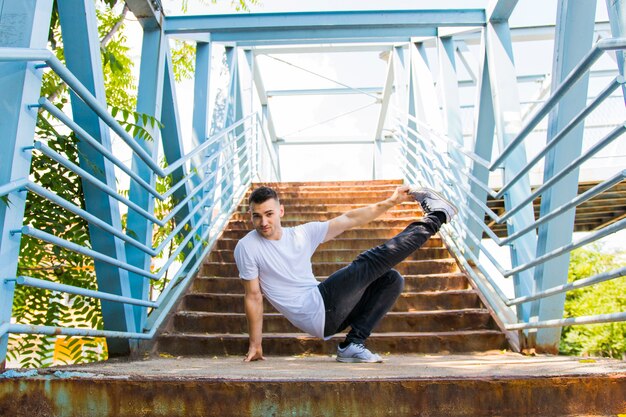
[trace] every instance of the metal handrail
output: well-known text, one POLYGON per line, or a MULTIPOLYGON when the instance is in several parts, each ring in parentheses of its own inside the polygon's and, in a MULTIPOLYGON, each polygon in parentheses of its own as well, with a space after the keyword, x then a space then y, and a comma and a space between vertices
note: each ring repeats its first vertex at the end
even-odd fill
MULTIPOLYGON (((547 190, 552 188, 567 175, 623 134, 626 130, 626 122, 616 127, 564 168, 547 180, 515 206, 498 215, 472 193, 467 183, 458 181, 450 169, 468 179, 494 198, 500 198, 558 144, 625 81, 622 76, 616 77, 589 103, 570 120, 539 152, 496 192, 469 172, 464 164, 467 159, 492 171, 500 165, 562 98, 571 87, 606 50, 626 49, 626 38, 600 40, 531 118, 508 146, 491 162, 482 159, 443 134, 434 131, 412 115, 397 115, 396 120, 401 126, 394 130, 392 135, 400 145, 398 149, 403 161, 400 165, 406 178, 415 183, 420 176, 431 186, 435 187, 454 200, 459 210, 459 221, 444 225, 441 229, 442 237, 474 280, 478 287, 490 286, 493 291, 482 291, 497 295, 498 300, 493 299, 489 302, 500 303, 509 309, 514 306, 618 278, 626 274, 626 268, 620 268, 571 283, 550 288, 531 295, 509 299, 503 294, 494 280, 479 261, 477 253, 484 254, 494 266, 501 277, 510 277, 616 232, 626 227, 626 219, 619 220, 575 242, 569 243, 513 268, 505 269, 469 228, 467 221, 471 219, 499 246, 507 245, 612 187, 626 178, 626 170, 621 171, 571 200, 554 209, 503 239, 498 238, 490 227, 470 209, 469 202, 474 203, 497 224, 502 224, 547 190), (432 151, 437 147, 433 136, 459 151, 466 160, 458 161, 446 154, 432 151), (475 276, 466 261, 471 260, 483 276, 475 276), (469 244, 475 245, 474 249, 469 248, 469 244), (410 159, 412 164, 405 164, 410 159)), ((506 317, 502 317, 502 308, 494 308, 507 330, 520 330, 562 326, 574 324, 626 321, 626 312, 528 323, 506 322, 506 317)))

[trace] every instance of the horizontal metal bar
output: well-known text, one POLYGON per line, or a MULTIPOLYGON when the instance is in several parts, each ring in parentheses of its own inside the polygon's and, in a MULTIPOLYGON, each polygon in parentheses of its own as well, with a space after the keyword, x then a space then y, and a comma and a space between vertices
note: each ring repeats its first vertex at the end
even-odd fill
POLYGON ((0 337, 4 336, 8 331, 9 329, 10 324, 8 323, 4 323, 0 324, 0 337))
POLYGON ((511 300, 506 304, 511 305, 516 305, 542 298, 569 291, 582 288, 621 277, 626 275, 626 267, 622 267, 614 270, 601 273, 588 278, 580 279, 570 283, 554 287, 533 295, 520 297, 511 300))
POLYGON ((119 238, 143 251, 154 257, 157 253, 149 247, 139 242, 95 216, 83 209, 64 199, 35 183, 30 182, 24 187, 27 189, 55 203, 89 222, 119 238))
MULTIPOLYGON (((442 136, 431 130, 429 131, 438 138, 452 145, 458 150, 465 154, 466 157, 484 167, 487 168, 488 162, 474 153, 463 148, 453 142, 446 136, 442 136)), ((465 166, 457 167, 457 171, 465 176, 490 195, 494 198, 496 194, 489 186, 478 179, 469 172, 465 166)), ((432 139, 411 128, 406 126, 407 131, 414 134, 415 137, 421 139, 428 140, 433 148, 437 145, 432 139)), ((446 161, 453 165, 458 165, 458 161, 451 159, 447 153, 443 155, 446 159, 446 161)), ((409 139, 408 135, 403 135, 408 139, 409 139)))
MULTIPOLYGON (((194 148, 194 150, 184 156, 172 164, 168 165, 164 172, 167 176, 170 174, 192 158, 197 155, 204 150, 215 143, 219 138, 224 136, 237 128, 246 121, 254 116, 256 114, 250 114, 227 128, 208 138, 206 141, 194 148)), ((252 128, 248 127, 243 131, 245 132, 252 128)))
POLYGON ((4 196, 13 192, 17 190, 23 189, 25 185, 30 181, 26 178, 22 178, 5 184, 1 186, 0 187, 0 196, 4 196))
MULTIPOLYGON (((439 139, 450 145, 473 161, 486 168, 490 167, 489 166, 489 161, 481 157, 470 150, 466 149, 462 146, 451 139, 447 135, 434 131, 431 127, 419 120, 414 116, 409 113, 405 113, 409 120, 420 126, 425 129, 431 134, 435 136, 439 139)), ((425 136, 408 126, 404 127, 416 135, 425 136)), ((434 143, 430 138, 429 140, 434 143)))
POLYGON ((541 159, 563 139, 572 130, 581 122, 621 85, 624 84, 625 78, 619 75, 613 79, 597 97, 573 118, 562 130, 558 132, 548 144, 510 180, 502 187, 494 197, 495 199, 502 197, 506 191, 512 187, 516 183, 541 159))
POLYGON ((601 323, 626 321, 626 312, 619 313, 614 313, 606 314, 563 319, 549 320, 531 323, 523 323, 507 325, 505 330, 519 330, 530 329, 545 328, 562 327, 574 325, 595 324, 601 323))
POLYGON ((39 279, 25 276, 20 276, 16 278, 18 284, 38 288, 45 289, 53 291, 57 291, 89 297, 110 301, 147 307, 155 307, 158 305, 154 302, 127 297, 112 294, 59 283, 39 279))
POLYGON ((530 262, 526 263, 506 272, 505 276, 510 276, 535 266, 555 257, 571 251, 608 235, 616 232, 626 227, 626 219, 621 220, 595 232, 580 240, 556 249, 541 256, 530 262))
POLYGON ((48 100, 43 97, 39 99, 39 101, 43 108, 73 131, 74 131, 79 139, 87 143, 103 155, 124 172, 128 175, 147 191, 160 200, 164 200, 164 197, 153 187, 149 184, 125 164, 111 152, 81 127, 48 100))
POLYGON ((0 61, 6 62, 13 61, 47 61, 52 54, 49 50, 45 49, 17 48, 3 47, 0 50, 0 61))
POLYGON ((42 326, 18 324, 10 324, 8 330, 9 333, 16 334, 40 334, 56 336, 71 336, 94 337, 116 338, 135 339, 152 339, 149 334, 133 332, 124 332, 103 330, 71 328, 64 327, 42 326))
POLYGON ((626 130, 626 124, 623 124, 616 127, 603 138, 591 147, 583 154, 573 161, 565 168, 545 182, 515 207, 507 211, 500 219, 497 223, 502 223, 504 222, 540 195, 554 184, 559 181, 583 163, 624 133, 626 130))
POLYGON ((267 97, 290 96, 313 95, 334 95, 357 94, 382 94, 382 87, 361 87, 359 88, 333 88, 311 89, 289 90, 270 90, 266 92, 267 97))
POLYGON ((531 224, 520 230, 510 235, 506 238, 502 240, 502 244, 507 244, 530 231, 535 229, 542 224, 572 208, 577 206, 583 203, 626 179, 626 170, 623 170, 612 177, 608 179, 588 190, 571 201, 559 207, 553 211, 541 217, 531 224))
POLYGON ((70 70, 65 67, 61 61, 51 54, 47 61, 55 72, 100 118, 106 124, 132 149, 134 153, 156 173, 162 177, 166 176, 164 172, 146 151, 126 131, 109 113, 107 108, 98 101, 91 93, 73 74, 70 70))
POLYGON ((111 265, 116 266, 142 276, 156 281, 159 277, 134 266, 103 254, 96 251, 58 237, 29 226, 23 226, 21 230, 22 234, 28 235, 47 242, 93 258, 111 265))
POLYGON ((533 114, 525 125, 515 138, 508 144, 498 157, 494 160, 489 168, 492 171, 499 166, 504 159, 508 157, 511 153, 553 108, 567 92, 585 73, 597 60, 601 56, 605 50, 620 49, 626 48, 626 38, 618 38, 616 39, 603 39, 597 42, 594 46, 572 71, 571 71, 539 109, 533 114))
POLYGON ((162 221, 127 198, 120 195, 114 190, 104 183, 72 162, 41 142, 35 142, 35 148, 42 152, 47 156, 63 165, 84 179, 88 181, 93 185, 110 196, 126 205, 150 221, 160 226, 164 226, 167 223, 162 221))
POLYGON ((164 19, 163 27, 166 34, 197 33, 210 33, 212 39, 219 34, 226 34, 234 32, 245 32, 261 34, 274 30, 279 31, 314 30, 323 34, 338 28, 355 31, 359 29, 369 29, 405 27, 406 28, 437 28, 447 26, 483 26, 487 23, 484 9, 434 9, 422 10, 379 10, 312 12, 266 13, 242 14, 169 16, 164 19))
MULTIPOLYGON (((439 167, 441 168, 432 175, 444 175, 447 177, 442 180, 448 180, 443 182, 445 185, 448 182, 462 189, 465 193, 471 199, 496 222, 501 218, 496 213, 483 202, 481 201, 464 185, 459 184, 449 173, 449 168, 444 166, 440 162, 439 167)), ((399 140, 400 145, 404 147, 406 152, 411 154, 415 159, 419 161, 419 156, 409 148, 403 141, 399 140)), ((425 166, 422 162, 417 162, 421 165, 423 173, 429 170, 429 167, 425 166)), ((489 234, 492 230, 485 226, 484 227, 485 232, 489 234)), ((450 158, 446 156, 446 159, 450 162, 454 164, 454 161, 450 158)), ((391 136, 397 137, 397 133, 395 133, 391 136)), ((484 221, 480 221, 479 224, 484 224, 484 221)), ((440 157, 440 155, 434 155, 432 156, 440 157)), ((472 211, 467 208, 469 213, 472 211)), ((458 170, 458 172, 463 172, 462 170, 458 170)))
MULTIPOLYGON (((150 331, 150 335, 154 336, 164 320, 168 315, 168 313, 186 286, 188 281, 194 276, 200 265, 203 262, 206 255, 211 249, 220 235, 220 233, 216 233, 208 240, 208 244, 203 249, 191 268, 187 270, 187 274, 181 279, 174 277, 159 296, 157 300, 159 307, 155 314, 157 314, 156 318, 150 316, 152 324, 147 326, 145 330, 150 331), (159 309, 169 294, 172 290, 177 290, 170 299, 169 304, 164 310, 159 309)), ((210 235, 211 230, 214 228, 221 230, 229 220, 236 206, 231 206, 230 210, 210 225, 202 235, 201 240, 206 240, 210 235)), ((204 245, 194 245, 193 249, 187 256, 179 271, 184 271, 191 259, 194 259, 195 255, 204 245)), ((250 183, 250 179, 246 183, 240 185, 238 196, 239 201, 248 189, 250 183)))

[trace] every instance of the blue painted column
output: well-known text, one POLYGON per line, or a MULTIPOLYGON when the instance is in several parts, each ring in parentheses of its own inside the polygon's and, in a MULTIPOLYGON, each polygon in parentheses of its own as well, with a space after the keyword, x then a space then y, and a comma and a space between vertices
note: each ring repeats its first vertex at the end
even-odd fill
MULTIPOLYGON (((494 110, 490 78, 490 70, 486 52, 485 31, 483 30, 481 38, 479 69, 477 80, 477 104, 474 117, 475 127, 473 135, 474 153, 488 161, 491 157, 493 149, 495 128, 494 110)), ((489 169, 473 161, 471 168, 472 175, 486 185, 489 181, 489 169)), ((472 217, 467 218, 469 232, 480 241, 484 233, 482 228, 472 217)), ((486 204, 487 200, 487 192, 470 180, 470 188, 472 195, 482 202, 486 204)), ((474 200, 467 197, 467 203, 470 210, 480 219, 484 219, 485 213, 474 200)), ((471 238, 467 238, 465 242, 474 255, 478 256, 479 249, 471 238)))
MULTIPOLYGON (((452 37, 440 37, 438 40, 438 53, 441 95, 443 99, 443 110, 445 125, 445 130, 449 139, 453 141, 459 145, 463 146, 463 136, 460 110, 458 84, 458 79, 456 71, 455 51, 456 51, 452 37)), ((457 165, 449 167, 458 184, 466 183, 466 179, 458 173, 458 169, 465 167, 463 155, 451 145, 447 145, 447 151, 451 158, 457 165)))
MULTIPOLYGON (((204 143, 209 136, 208 127, 209 97, 210 87, 210 75, 212 44, 209 42, 197 42, 196 47, 194 90, 193 117, 192 122, 192 144, 194 148, 204 143)), ((202 155, 199 155, 193 159, 193 165, 197 167, 201 165, 211 150, 209 150, 202 155)), ((194 177, 194 185, 197 185, 200 181, 198 177, 194 177)))
MULTIPOLYGON (((99 101, 105 107, 106 102, 95 7, 93 0, 72 1, 60 0, 58 6, 67 67, 99 101)), ((121 231, 121 220, 118 203, 85 180, 83 186, 87 211, 121 231)), ((109 129, 89 107, 74 94, 70 93, 73 119, 93 137, 101 142, 107 149, 111 149, 109 129)), ((99 290, 122 296, 131 296, 128 271, 95 260, 95 269, 99 290)), ((111 163, 86 143, 79 142, 80 166, 112 188, 116 188, 115 172, 111 163)), ((132 306, 108 301, 101 302, 105 330, 136 331, 132 306)), ((126 257, 122 241, 94 226, 89 227, 92 249, 124 262, 126 257)), ((130 350, 130 341, 122 339, 107 339, 109 356, 126 355, 130 350)))
MULTIPOLYGON (((160 121, 161 115, 167 41, 163 35, 160 28, 146 25, 143 30, 143 38, 137 104, 137 112, 147 114, 160 121)), ((149 220, 130 208, 127 215, 127 234, 144 244, 151 247, 154 224, 149 220)), ((150 213, 154 213, 154 197, 142 187, 135 182, 130 183, 129 199, 150 213)), ((161 137, 159 127, 143 126, 151 135, 153 140, 146 140, 138 137, 134 138, 140 146, 157 162, 159 151, 159 144, 161 137)), ((150 270, 152 260, 151 256, 131 245, 126 244, 126 254, 128 263, 146 271, 150 270)), ((130 272, 131 282, 131 289, 133 297, 145 300, 149 299, 150 279, 130 272)), ((133 154, 132 163, 132 170, 153 187, 156 183, 156 174, 137 156, 133 154)), ((142 331, 145 323, 147 311, 145 307, 134 306, 136 331, 142 331)))
MULTIPOLYGON (((552 91, 554 91, 591 48, 594 34, 594 24, 596 0, 572 1, 561 0, 558 4, 556 32, 552 77, 552 91)), ((588 94, 588 81, 589 77, 588 73, 569 90, 549 116, 547 141, 550 142, 560 130, 564 128, 571 119, 585 107, 588 94)), ((539 227, 536 257, 540 257, 546 253, 571 243, 574 226, 575 209, 571 209, 539 227)), ((585 123, 581 123, 545 156, 544 183, 565 168, 581 154, 585 123)), ((544 216, 575 198, 578 193, 578 184, 579 170, 575 169, 552 187, 542 194, 540 215, 544 216)), ((569 252, 535 267, 535 279, 536 291, 542 291, 555 286, 566 284, 569 264, 569 252)), ((540 321, 563 318, 565 293, 532 302, 532 315, 540 321)), ((561 328, 538 329, 536 336, 537 349, 548 353, 558 353, 561 328)))
MULTIPOLYGON (((37 108, 29 108, 27 105, 37 103, 40 94, 42 70, 34 67, 39 63, 27 62, 0 62, 0 109, 0 128, 3 150, 0 154, 0 186, 21 179, 27 179, 30 172, 31 152, 23 149, 33 144, 37 115, 37 108)), ((48 31, 39 29, 49 27, 53 0, 25 0, 20 2, 10 1, 0 1, 0 47, 46 48, 48 31)), ((20 246, 21 234, 11 234, 11 231, 22 228, 27 193, 18 191, 8 194, 9 204, 0 201, 0 325, 10 322, 12 311, 15 282, 5 282, 3 278, 16 277, 20 246)), ((8 343, 8 334, 0 336, 0 368, 2 368, 6 355, 8 343)))
MULTIPOLYGON (((411 93, 412 102, 415 103, 414 113, 412 113, 420 123, 429 126, 433 131, 442 132, 441 113, 433 76, 425 48, 423 44, 410 44, 411 70, 410 69, 411 85, 411 93)), ((436 150, 430 149, 430 145, 424 145, 423 141, 418 141, 415 151, 425 165, 429 166, 433 174, 439 169, 430 154, 438 152, 436 150)), ((424 128, 421 124, 417 130, 424 133, 424 128)))
MULTIPOLYGON (((617 38, 626 36, 626 3, 622 0, 606 0, 607 9, 611 28, 612 36, 617 38)), ((615 51, 620 74, 624 77, 624 68, 626 61, 626 54, 620 50, 619 51, 615 51)), ((626 104, 626 85, 622 84, 622 93, 626 104)))
MULTIPOLYGON (((395 104, 398 122, 398 126, 402 134, 402 139, 407 145, 408 142, 404 135, 411 137, 405 126, 408 126, 409 120, 407 116, 410 112, 411 108, 410 97, 410 81, 409 76, 410 66, 410 62, 405 55, 405 49, 400 46, 395 46, 392 51, 393 69, 394 77, 393 75, 395 89, 394 93, 395 97, 395 104)), ((414 159, 408 152, 404 151, 404 155, 410 165, 414 159)))
MULTIPOLYGON (((487 58, 488 62, 495 120, 498 143, 500 151, 512 141, 521 128, 521 112, 509 25, 507 19, 487 23, 486 32, 487 58)), ((510 245, 511 261, 513 267, 527 263, 534 259, 536 247, 536 235, 531 232, 521 237, 510 245)), ((525 147, 522 143, 502 164, 504 183, 508 182, 512 178, 526 165, 527 160, 525 147)), ((504 196, 505 209, 510 210, 518 206, 530 193, 530 183, 528 175, 524 175, 504 196)), ((532 204, 528 203, 507 222, 507 230, 509 234, 521 229, 534 222, 534 214, 532 204)), ((513 275, 515 296, 530 295, 533 288, 533 281, 532 269, 513 275)), ((518 307, 518 318, 527 321, 530 316, 530 308, 526 304, 518 307)))

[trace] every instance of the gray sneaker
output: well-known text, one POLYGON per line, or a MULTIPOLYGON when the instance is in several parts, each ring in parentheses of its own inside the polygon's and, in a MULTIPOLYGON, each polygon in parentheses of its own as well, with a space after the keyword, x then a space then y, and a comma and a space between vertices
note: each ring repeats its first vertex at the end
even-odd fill
POLYGON ((340 362, 355 363, 372 363, 383 362, 382 358, 377 354, 375 354, 370 351, 362 344, 350 343, 347 347, 343 348, 337 347, 337 356, 336 360, 340 362))
POLYGON ((438 211, 445 213, 446 221, 448 224, 452 218, 457 214, 458 210, 454 205, 434 190, 427 188, 421 188, 416 186, 412 186, 407 193, 414 197, 417 202, 422 206, 423 210, 427 213, 438 211))

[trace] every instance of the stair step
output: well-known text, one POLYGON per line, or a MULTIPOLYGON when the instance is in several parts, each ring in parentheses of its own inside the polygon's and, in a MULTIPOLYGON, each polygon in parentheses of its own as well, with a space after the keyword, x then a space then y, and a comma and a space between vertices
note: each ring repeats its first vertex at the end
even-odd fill
MULTIPOLYGON (((481 302, 475 290, 459 290, 457 291, 433 292, 408 292, 402 293, 394 305, 391 311, 401 311, 405 312, 481 308, 481 302)), ((185 295, 182 309, 188 311, 203 311, 221 313, 244 313, 244 299, 243 294, 196 293, 185 295)), ((269 313, 277 312, 275 308, 264 298, 264 311, 269 313)))
MULTIPOLYGON (((408 223, 406 223, 402 226, 394 227, 390 226, 386 228, 374 228, 368 227, 351 229, 346 231, 340 235, 340 238, 347 239, 357 239, 361 238, 374 239, 388 239, 403 231, 408 223)), ((250 232, 251 228, 247 226, 246 228, 234 229, 226 229, 221 237, 228 239, 240 239, 250 232)), ((432 240, 435 237, 431 237, 432 240)))
MULTIPOLYGON (((286 207, 284 216, 281 220, 281 224, 285 224, 287 222, 298 222, 325 221, 333 219, 345 213, 345 211, 303 212, 296 211, 292 210, 288 207, 286 207)), ((418 218, 423 216, 423 211, 416 209, 389 211, 382 215, 378 219, 383 221, 397 219, 418 218)), ((251 218, 250 213, 246 211, 247 212, 238 212, 233 214, 230 221, 238 221, 249 222, 251 218)))
POLYGON ((388 185, 399 186, 405 182, 401 179, 391 179, 389 180, 371 180, 325 181, 321 181, 303 182, 299 181, 291 182, 266 182, 252 183, 251 190, 260 186, 268 186, 277 189, 281 188, 314 187, 322 187, 326 188, 339 187, 346 187, 357 186, 361 187, 366 186, 390 186, 388 185))
MULTIPOLYGON (((442 274, 416 275, 408 275, 404 276, 405 282, 404 291, 411 292, 427 292, 449 290, 462 290, 470 288, 467 278, 464 273, 460 273, 442 274)), ((197 276, 192 284, 191 293, 220 293, 243 294, 243 286, 240 278, 236 277, 223 277, 197 276)), ((318 281, 322 281, 327 277, 317 277, 318 281)))
MULTIPOLYGON (((395 266, 395 268, 400 274, 405 275, 419 273, 424 274, 441 273, 458 272, 458 266, 453 259, 441 259, 439 260, 425 260, 405 261, 395 266)), ((206 275, 227 277, 238 276, 236 265, 234 262, 205 262, 201 268, 201 275, 206 275)), ((349 264, 349 262, 318 262, 313 264, 313 272, 315 276, 327 276, 335 272, 349 264)))
MULTIPOLYGON (((406 226, 412 222, 415 218, 393 218, 395 219, 382 220, 378 219, 367 223, 367 229, 382 229, 389 230, 389 228, 395 229, 399 229, 398 232, 387 236, 391 237, 403 230, 406 226)), ((233 230, 251 230, 251 225, 249 220, 230 220, 227 226, 228 229, 233 230)), ((284 227, 293 227, 303 223, 300 221, 281 221, 281 225, 284 227)), ((362 232, 361 236, 368 236, 366 232, 362 232)), ((360 231, 360 228, 355 228, 351 231, 360 231)))
MULTIPOLYGON (((389 352, 398 353, 419 352, 424 353, 459 352, 473 352, 494 349, 507 349, 507 343, 503 333, 495 330, 473 330, 469 331, 408 333, 404 332, 384 333, 374 333, 367 339, 367 347, 373 351, 382 353, 389 352)), ((180 356, 244 355, 248 348, 248 334, 207 334, 185 333, 168 333, 159 336, 159 342, 160 352, 180 356)), ((344 338, 344 334, 339 334, 326 341, 309 336, 303 333, 263 333, 263 351, 265 355, 324 354, 334 354, 338 345, 344 338)))
MULTIPOLYGON (((357 208, 365 207, 369 205, 368 203, 352 203, 351 201, 343 203, 337 203, 329 204, 327 203, 311 204, 307 200, 307 204, 296 203, 288 204, 281 200, 286 212, 309 213, 322 213, 331 212, 342 213, 357 208)), ((417 212, 419 216, 423 211, 417 203, 404 203, 391 209, 386 213, 393 213, 406 210, 417 212)), ((249 207, 246 201, 239 205, 236 211, 239 213, 248 213, 249 207)))
MULTIPOLYGON (((352 262, 357 256, 363 252, 362 250, 340 249, 332 249, 330 250, 318 249, 314 254, 312 258, 313 263, 320 262, 352 262)), ((412 253, 406 260, 420 260, 443 259, 451 259, 449 251, 444 248, 423 248, 412 253)), ((207 258, 207 262, 225 262, 230 263, 235 262, 234 257, 234 250, 213 250, 207 258)))
MULTIPOLYGON (((387 238, 351 238, 347 237, 348 231, 337 238, 321 244, 317 250, 343 249, 356 249, 362 251, 375 247, 386 242, 387 238)), ((217 241, 215 248, 218 250, 234 250, 239 239, 223 237, 217 241)), ((423 250, 427 248, 442 248, 443 244, 439 236, 432 236, 419 250, 423 250)), ((250 231, 237 231, 242 237, 250 231)))
MULTIPOLYGON (((381 333, 390 332, 443 332, 469 330, 497 329, 495 324, 487 309, 467 309, 463 310, 453 310, 418 312, 390 312, 381 321, 374 331, 381 333)), ((174 321, 176 331, 186 333, 247 333, 248 329, 246 315, 242 313, 222 313, 182 311, 177 313, 174 321)), ((288 321, 285 317, 278 313, 265 313, 263 317, 263 333, 292 333, 300 331, 288 321)))
MULTIPOLYGON (((405 288, 390 312, 380 322, 375 333, 368 340, 368 346, 377 351, 427 353, 483 351, 507 347, 507 340, 488 311, 438 234, 431 237, 421 248, 395 267, 405 277, 405 288)), ((234 250, 239 240, 252 230, 248 202, 248 191, 200 269, 189 290, 183 297, 156 345, 156 351, 178 355, 200 355, 243 354, 248 349, 247 320, 244 311, 244 291, 234 260, 234 250)), ((312 221, 327 221, 355 208, 362 207, 387 198, 402 181, 369 181, 266 184, 277 190, 286 212, 280 223, 286 228, 312 221)), ((425 213, 417 202, 408 202, 393 208, 377 219, 361 227, 348 230, 335 239, 320 245, 312 257, 313 271, 319 281, 347 265, 364 251, 382 244, 405 229, 407 225, 425 213)), ((341 335, 327 342, 301 333, 264 298, 264 352, 269 355, 291 355, 301 353, 334 353, 341 335)))

